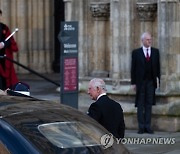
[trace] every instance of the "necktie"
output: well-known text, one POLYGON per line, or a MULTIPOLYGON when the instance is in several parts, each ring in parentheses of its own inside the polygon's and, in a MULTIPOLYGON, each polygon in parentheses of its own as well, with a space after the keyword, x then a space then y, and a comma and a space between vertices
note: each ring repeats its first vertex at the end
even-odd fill
POLYGON ((146 53, 146 60, 149 61, 150 59, 148 51, 148 47, 146 53))

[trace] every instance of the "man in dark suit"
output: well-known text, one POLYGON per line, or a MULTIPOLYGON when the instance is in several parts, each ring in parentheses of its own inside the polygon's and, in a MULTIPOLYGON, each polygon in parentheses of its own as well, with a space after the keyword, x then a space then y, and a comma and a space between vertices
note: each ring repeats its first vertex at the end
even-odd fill
POLYGON ((120 104, 109 98, 106 94, 106 87, 105 82, 101 79, 97 78, 93 78, 89 83, 88 89, 88 93, 92 99, 96 101, 90 105, 88 112, 88 115, 94 119, 98 122, 103 126, 111 133, 117 138, 123 138, 124 136, 125 131, 125 127, 123 111, 120 104))
POLYGON ((151 35, 147 32, 146 32, 142 34, 141 39, 142 43, 142 47, 134 50, 132 52, 131 74, 131 83, 136 91, 136 96, 135 105, 137 108, 137 116, 139 129, 138 132, 140 134, 144 133, 144 132, 152 134, 154 132, 151 128, 151 121, 152 105, 155 105, 155 90, 160 84, 160 63, 159 50, 150 46, 152 41, 151 35))

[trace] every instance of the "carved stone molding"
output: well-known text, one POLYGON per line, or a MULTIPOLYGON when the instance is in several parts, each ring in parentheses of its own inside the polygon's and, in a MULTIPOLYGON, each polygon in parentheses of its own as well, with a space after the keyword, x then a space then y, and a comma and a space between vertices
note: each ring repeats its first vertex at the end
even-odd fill
POLYGON ((94 2, 90 3, 90 10, 92 14, 92 17, 96 20, 108 20, 110 16, 110 3, 98 2, 94 2))
POLYGON ((157 3, 143 2, 137 2, 136 5, 138 13, 139 19, 142 21, 153 21, 155 18, 157 14, 157 3))
POLYGON ((65 2, 72 2, 72 0, 62 0, 65 2))

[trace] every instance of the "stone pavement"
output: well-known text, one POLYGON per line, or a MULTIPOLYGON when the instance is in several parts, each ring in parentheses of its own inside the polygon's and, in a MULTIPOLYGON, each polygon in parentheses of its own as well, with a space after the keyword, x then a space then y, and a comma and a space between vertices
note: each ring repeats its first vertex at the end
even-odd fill
MULTIPOLYGON (((138 154, 180 154, 180 132, 156 132, 156 130, 154 134, 137 134, 137 130, 126 130, 125 137, 121 142, 123 144, 133 153, 138 154)), ((39 77, 31 74, 27 74, 23 75, 18 75, 20 81, 25 82, 30 85, 30 88, 31 96, 41 99, 47 100, 51 100, 60 102, 60 93, 58 90, 58 86, 39 77)), ((83 112, 86 112, 89 106, 92 101, 87 94, 83 93, 79 93, 79 110, 83 112)), ((45 76, 50 79, 58 83, 60 83, 60 74, 46 74, 45 76)))

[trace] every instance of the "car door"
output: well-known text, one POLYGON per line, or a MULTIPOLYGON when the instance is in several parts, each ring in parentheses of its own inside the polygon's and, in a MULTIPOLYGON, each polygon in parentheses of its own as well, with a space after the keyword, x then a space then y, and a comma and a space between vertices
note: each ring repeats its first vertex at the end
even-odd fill
POLYGON ((0 119, 0 153, 6 154, 7 153, 19 154, 20 153, 33 154, 31 153, 36 154, 40 153, 36 147, 35 147, 27 140, 16 130, 9 124, 5 121, 2 119, 0 119))

